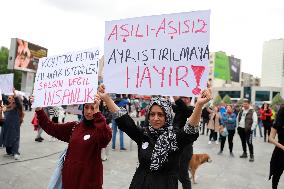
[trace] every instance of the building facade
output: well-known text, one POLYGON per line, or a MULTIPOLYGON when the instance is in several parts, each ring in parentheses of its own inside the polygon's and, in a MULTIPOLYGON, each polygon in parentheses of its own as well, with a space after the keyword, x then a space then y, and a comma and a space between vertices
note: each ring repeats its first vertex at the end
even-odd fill
POLYGON ((262 67, 261 82, 261 86, 264 87, 276 87, 281 88, 281 96, 284 97, 284 39, 272 39, 274 40, 265 41, 263 45, 262 60, 262 67))

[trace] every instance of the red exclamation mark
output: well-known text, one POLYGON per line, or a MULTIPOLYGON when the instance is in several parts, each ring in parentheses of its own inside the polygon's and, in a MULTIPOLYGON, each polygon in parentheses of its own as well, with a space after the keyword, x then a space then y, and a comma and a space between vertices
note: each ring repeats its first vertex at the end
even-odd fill
POLYGON ((191 67, 193 71, 195 77, 196 83, 197 84, 195 88, 192 91, 193 94, 196 95, 200 94, 201 93, 201 89, 199 88, 200 84, 201 77, 205 69, 205 67, 203 66, 197 66, 191 65, 191 67))

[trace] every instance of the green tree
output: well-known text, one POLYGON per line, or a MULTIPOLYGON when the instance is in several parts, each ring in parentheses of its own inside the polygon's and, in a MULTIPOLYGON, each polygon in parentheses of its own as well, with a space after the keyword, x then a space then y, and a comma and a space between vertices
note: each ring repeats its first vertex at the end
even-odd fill
POLYGON ((273 100, 272 98, 271 106, 274 111, 277 111, 277 106, 283 103, 284 103, 284 100, 281 96, 279 92, 276 96, 274 96, 273 100))
POLYGON ((220 95, 218 95, 214 98, 213 105, 219 105, 222 101, 222 97, 221 99, 220 95))
POLYGON ((232 104, 230 96, 226 95, 223 97, 223 102, 226 104, 232 104))
POLYGON ((237 104, 238 106, 242 106, 244 99, 242 98, 238 100, 237 104))
POLYGON ((21 82, 22 72, 20 71, 12 70, 8 70, 7 68, 8 64, 9 50, 9 49, 5 47, 1 47, 0 52, 0 74, 5 74, 14 73, 14 85, 15 89, 20 90, 21 88, 21 82))

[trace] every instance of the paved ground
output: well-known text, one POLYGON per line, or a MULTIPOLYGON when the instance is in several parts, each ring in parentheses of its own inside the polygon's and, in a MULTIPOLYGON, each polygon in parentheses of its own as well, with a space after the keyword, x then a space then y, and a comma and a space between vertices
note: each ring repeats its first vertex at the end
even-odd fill
MULTIPOLYGON (((235 135, 234 142, 234 148, 235 158, 229 157, 228 146, 226 142, 225 153, 221 156, 217 155, 220 146, 215 144, 208 145, 207 136, 201 135, 198 139, 194 146, 194 153, 208 153, 214 161, 209 164, 205 164, 200 167, 197 172, 197 184, 191 188, 195 189, 266 189, 271 188, 271 183, 268 179, 269 162, 273 148, 271 144, 263 142, 263 138, 257 137, 254 140, 255 154, 255 162, 251 163, 246 159, 241 159, 238 157, 241 153, 241 146, 238 135, 235 135)), ((50 137, 45 134, 43 136, 46 140, 41 143, 34 142, 35 133, 30 123, 32 115, 32 112, 27 112, 25 122, 21 129, 21 142, 20 146, 21 156, 21 160, 18 161, 2 156, 6 153, 4 149, 0 149, 0 189, 43 189, 47 187, 51 175, 55 167, 58 156, 58 152, 62 151, 66 147, 65 143, 58 141, 53 142, 49 141, 50 137)), ((134 173, 137 162, 136 144, 132 143, 132 150, 129 149, 131 143, 129 138, 125 138, 126 146, 128 149, 126 152, 110 151, 110 157, 104 164, 104 189, 127 189, 134 173)), ((284 174, 280 181, 279 188, 284 188, 284 174)), ((75 119, 75 117, 68 115, 67 120, 75 119)))

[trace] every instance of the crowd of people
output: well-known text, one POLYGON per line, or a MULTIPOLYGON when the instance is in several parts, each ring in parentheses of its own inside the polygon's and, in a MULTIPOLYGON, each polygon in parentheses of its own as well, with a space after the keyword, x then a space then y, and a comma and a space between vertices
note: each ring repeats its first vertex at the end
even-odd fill
MULTIPOLYGON (((282 105, 276 113, 265 103, 259 108, 252 106, 248 100, 244 100, 241 108, 223 103, 216 105, 210 104, 212 97, 209 89, 204 90, 193 105, 190 97, 178 96, 171 97, 153 96, 148 102, 144 100, 130 100, 127 95, 116 95, 114 99, 107 92, 104 85, 100 85, 94 103, 81 104, 78 109, 82 112, 75 122, 65 122, 66 107, 37 107, 31 122, 37 132, 34 141, 43 142, 42 132, 44 131, 53 138, 67 142, 68 146, 62 156, 63 158, 59 174, 61 178, 60 186, 67 189, 103 188, 103 168, 102 161, 108 160, 108 144, 112 141, 111 146, 112 150, 116 150, 116 135, 119 130, 120 151, 126 151, 123 135, 127 134, 138 146, 138 166, 129 187, 134 189, 155 188, 178 189, 178 179, 184 189, 191 189, 191 182, 188 171, 188 163, 192 156, 193 150, 193 144, 198 138, 199 134, 209 136, 208 145, 212 145, 212 141, 221 147, 217 155, 223 154, 227 137, 230 156, 235 157, 233 150, 235 133, 239 135, 243 152, 239 158, 249 158, 249 162, 254 162, 253 136, 255 136, 258 127, 260 135, 265 141, 275 145, 270 164, 270 178, 272 178, 272 188, 276 189, 284 167, 283 159, 284 155, 284 106, 282 105), (139 127, 132 117, 140 117, 142 114, 146 118, 139 127), (278 134, 278 140, 275 139, 278 134)), ((6 96, 2 94, 3 104, 0 109, 1 132, 0 137, 0 146, 5 148, 7 157, 12 157, 16 160, 20 159, 19 145, 20 141, 20 127, 25 116, 24 109, 29 112, 34 97, 27 99, 21 98, 15 94, 6 96), (28 107, 24 108, 25 101, 28 107)), ((54 185, 54 179, 52 179, 50 185, 54 185)))

